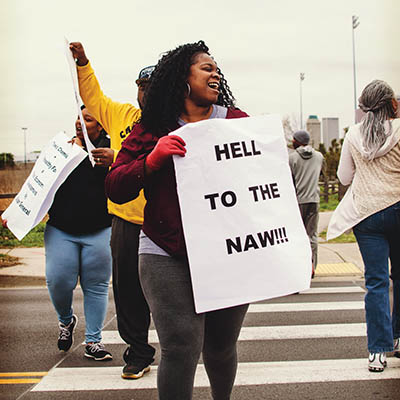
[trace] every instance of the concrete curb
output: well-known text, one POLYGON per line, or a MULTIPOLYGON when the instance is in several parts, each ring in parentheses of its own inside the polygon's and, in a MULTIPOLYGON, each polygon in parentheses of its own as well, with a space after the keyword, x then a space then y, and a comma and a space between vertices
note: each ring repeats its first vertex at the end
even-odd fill
MULTIPOLYGON (((0 268, 0 287, 26 286, 45 286, 45 248, 14 248, 12 249, 0 249, 0 253, 6 254, 20 258, 21 264, 15 266, 0 268)), ((363 264, 357 243, 330 243, 320 242, 318 249, 318 265, 315 278, 331 277, 352 276, 359 277, 363 275, 363 264)), ((332 212, 321 212, 318 230, 320 232, 326 229, 330 219, 332 212)))
POLYGON ((44 276, 42 277, 25 276, 23 275, 19 276, 11 275, 6 275, 0 274, 0 288, 26 287, 46 287, 46 280, 44 276))

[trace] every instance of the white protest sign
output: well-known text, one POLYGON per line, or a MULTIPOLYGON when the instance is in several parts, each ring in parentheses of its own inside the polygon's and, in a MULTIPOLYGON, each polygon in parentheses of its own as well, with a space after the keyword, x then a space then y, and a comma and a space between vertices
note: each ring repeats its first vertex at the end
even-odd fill
POLYGON ((79 119, 82 127, 82 130, 86 146, 89 156, 89 158, 93 167, 95 166, 95 161, 91 151, 96 148, 95 147, 90 140, 87 131, 82 112, 80 105, 81 101, 80 100, 78 80, 76 68, 76 64, 71 51, 69 47, 69 42, 67 38, 63 38, 65 39, 65 44, 64 48, 71 75, 73 86, 75 98, 77 106, 79 119))
POLYGON ((309 288, 312 268, 310 243, 301 219, 288 161, 288 154, 279 115, 234 119, 213 119, 185 125, 173 133, 182 137, 186 143, 187 152, 185 157, 174 156, 177 187, 194 294, 196 312, 203 312, 285 295, 309 288))
POLYGON ((75 144, 69 143, 70 139, 66 136, 64 132, 60 132, 52 139, 42 151, 29 176, 23 185, 20 191, 9 206, 2 215, 2 219, 7 221, 7 225, 14 235, 20 240, 43 219, 52 204, 56 191, 74 169, 80 164, 87 154, 81 147, 75 144))

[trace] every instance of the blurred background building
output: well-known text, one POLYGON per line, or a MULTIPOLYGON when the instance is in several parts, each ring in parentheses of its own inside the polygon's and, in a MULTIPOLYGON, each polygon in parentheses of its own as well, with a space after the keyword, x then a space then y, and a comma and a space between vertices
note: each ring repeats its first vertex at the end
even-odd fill
POLYGON ((326 118, 322 118, 322 142, 327 150, 328 150, 331 145, 333 139, 339 140, 339 118, 335 117, 328 117, 326 118))
POLYGON ((318 118, 317 115, 310 115, 307 120, 306 123, 306 130, 310 133, 311 139, 311 144, 313 148, 318 149, 321 142, 321 123, 318 118))

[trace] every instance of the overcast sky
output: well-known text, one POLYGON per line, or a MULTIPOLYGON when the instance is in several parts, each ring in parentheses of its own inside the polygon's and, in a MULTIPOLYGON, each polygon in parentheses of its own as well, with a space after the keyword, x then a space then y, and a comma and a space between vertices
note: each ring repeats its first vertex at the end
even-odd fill
POLYGON ((104 92, 114 100, 136 104, 136 88, 134 82, 140 69, 145 66, 156 63, 161 53, 182 44, 203 39, 225 75, 240 108, 252 115, 275 113, 292 116, 298 120, 300 108, 299 77, 300 71, 305 73, 303 84, 303 120, 313 113, 319 117, 339 117, 340 130, 353 123, 354 115, 352 40, 351 15, 358 15, 360 23, 355 32, 358 97, 363 87, 374 79, 385 79, 400 95, 400 0, 337 0, 333 1, 313 0, 235 0, 215 2, 176 0, 114 0, 109 2, 74 0, 60 2, 52 0, 2 0, 0 7, 0 38, 2 50, 0 108, 0 152, 10 152, 20 156, 24 155, 23 127, 27 127, 27 152, 41 149, 51 137, 62 129, 72 136, 77 113, 71 80, 63 48, 64 35, 71 41, 82 41, 104 92))

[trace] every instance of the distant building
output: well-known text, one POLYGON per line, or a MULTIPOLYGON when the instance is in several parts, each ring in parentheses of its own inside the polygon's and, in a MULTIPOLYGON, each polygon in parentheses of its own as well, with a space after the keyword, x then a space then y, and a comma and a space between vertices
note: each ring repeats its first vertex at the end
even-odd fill
POLYGON ((322 118, 322 133, 323 139, 322 141, 327 151, 331 145, 332 140, 334 139, 339 140, 339 118, 335 117, 329 117, 327 118, 322 118))
POLYGON ((313 148, 318 149, 321 141, 321 123, 316 115, 310 115, 307 120, 306 123, 306 129, 310 134, 311 138, 310 143, 313 147, 313 148))

